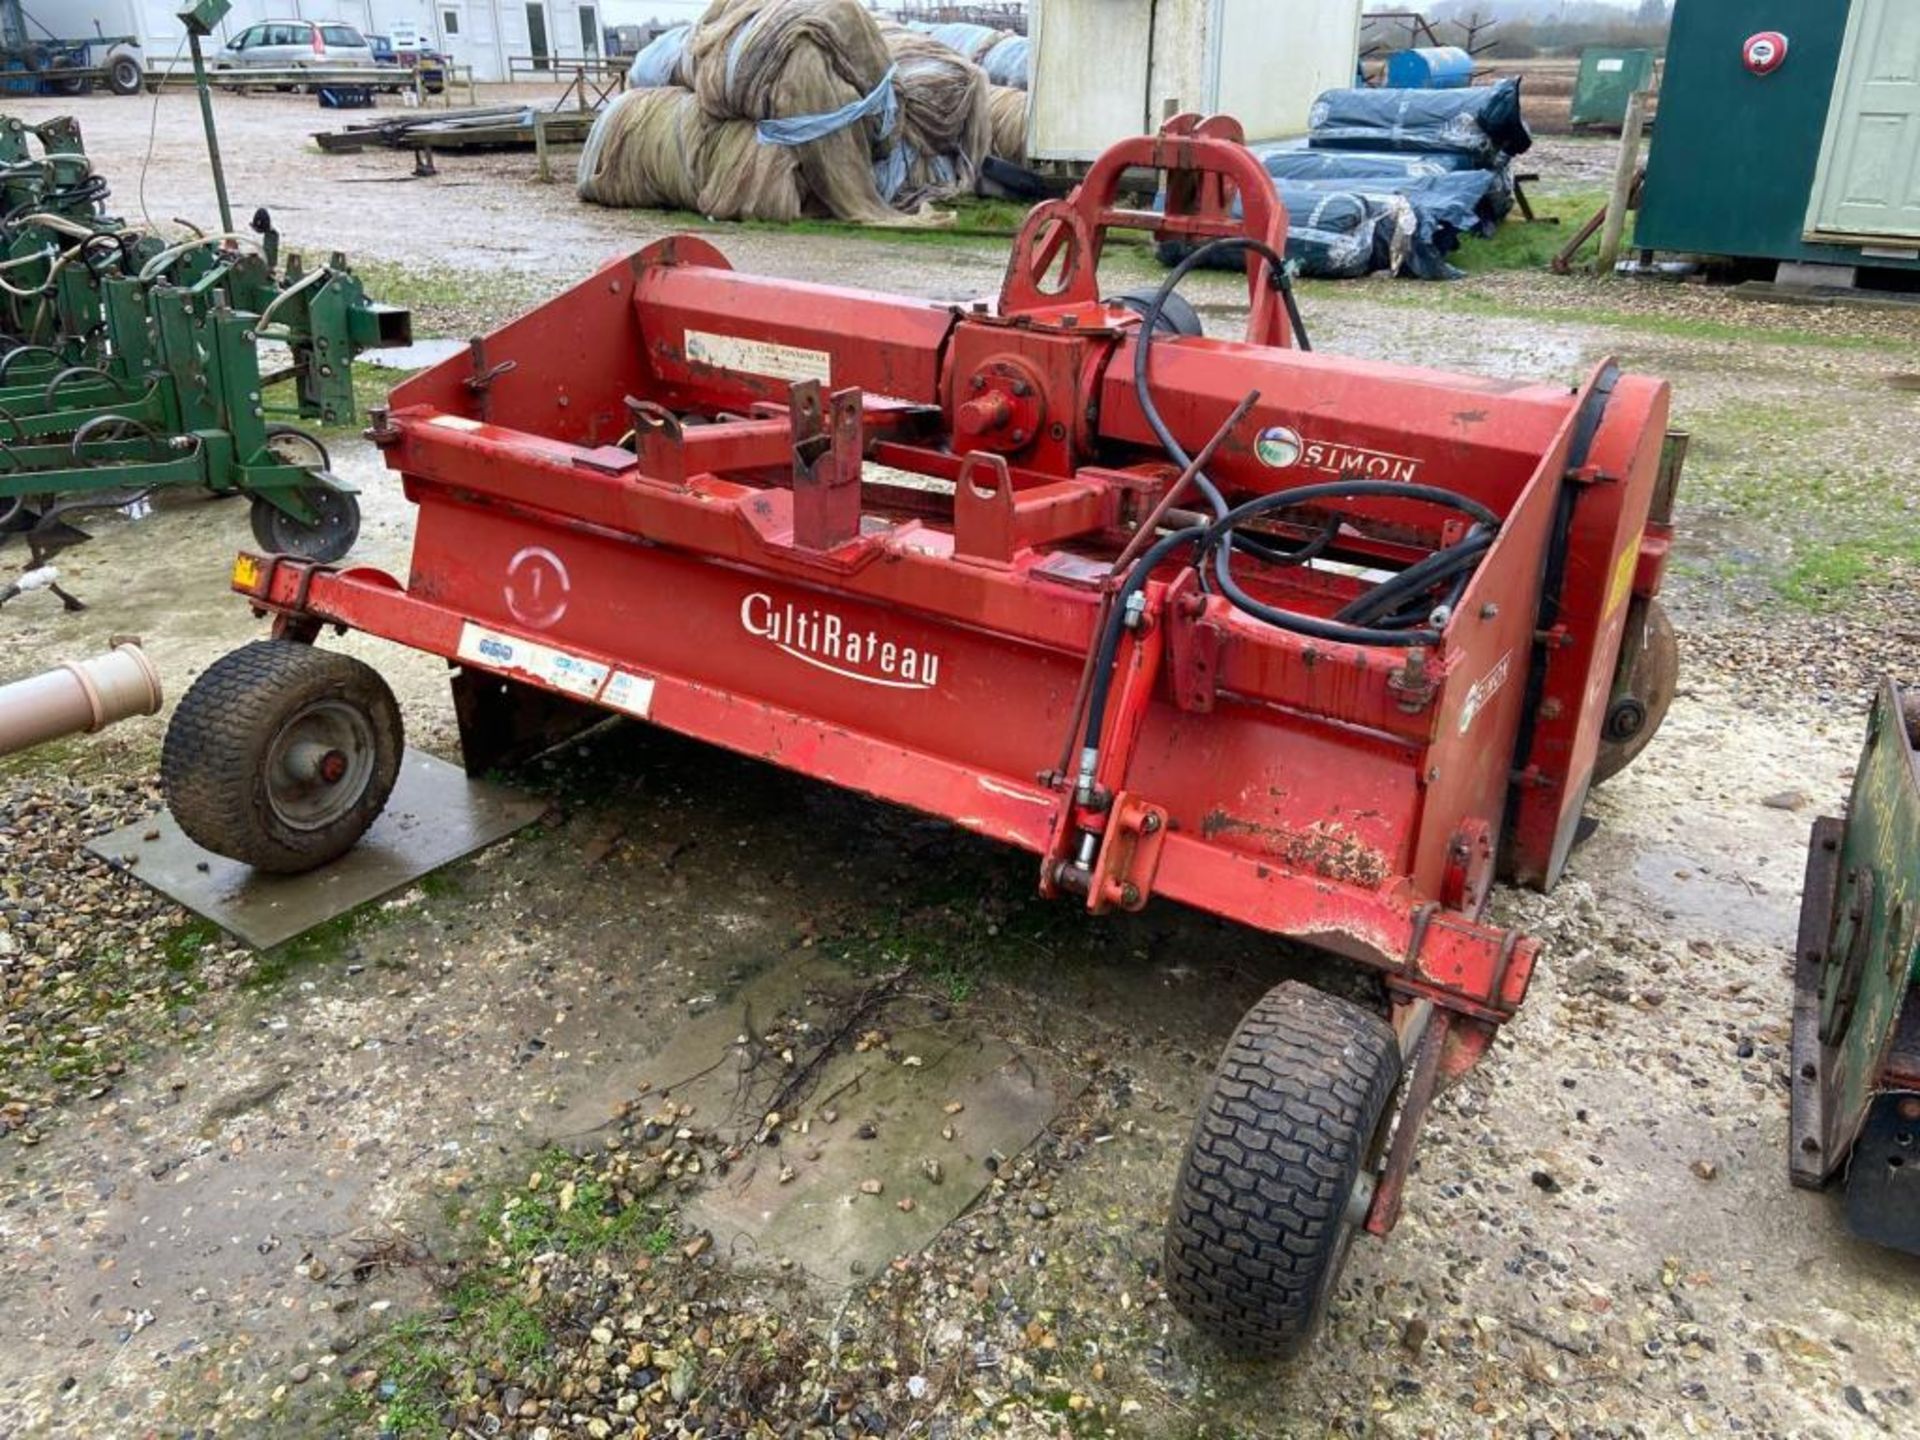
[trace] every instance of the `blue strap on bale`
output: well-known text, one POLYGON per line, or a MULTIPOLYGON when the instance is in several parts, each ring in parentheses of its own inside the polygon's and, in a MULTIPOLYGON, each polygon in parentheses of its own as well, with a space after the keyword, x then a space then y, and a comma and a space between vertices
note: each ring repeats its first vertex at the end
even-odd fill
POLYGON ((676 83, 676 73, 691 36, 691 25, 682 25, 663 32, 636 54, 628 73, 628 85, 633 88, 661 88, 676 83))
POLYGON ((873 89, 864 96, 832 111, 814 115, 760 120, 756 126, 756 136, 762 143, 795 146, 812 142, 875 115, 880 117, 882 134, 891 134, 896 127, 898 107, 893 83, 896 67, 890 66, 873 89))

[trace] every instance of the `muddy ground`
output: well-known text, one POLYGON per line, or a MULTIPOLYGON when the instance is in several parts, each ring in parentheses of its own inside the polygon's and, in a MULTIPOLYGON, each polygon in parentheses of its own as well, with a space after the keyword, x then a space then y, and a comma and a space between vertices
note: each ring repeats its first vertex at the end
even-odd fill
MULTIPOLYGON (((1441 286, 1308 287, 1314 341, 1328 351, 1499 374, 1575 378, 1607 355, 1674 381, 1676 418, 1696 436, 1667 601, 1684 636, 1684 690, 1655 746, 1592 802, 1600 826, 1552 897, 1502 892, 1495 911, 1549 944, 1527 1006, 1485 1063, 1435 1107, 1397 1234, 1357 1249, 1320 1347, 1290 1367, 1241 1366, 1201 1344, 1158 1290, 1159 1222, 1192 1106, 1238 1013, 1281 977, 1352 983, 1300 954, 1163 905, 1132 921, 1086 924, 1031 900, 1032 861, 761 767, 630 727, 599 733, 512 780, 552 802, 539 826, 314 936, 262 957, 237 948, 80 849, 85 838, 145 813, 164 716, 1 767, 0 1436, 725 1433, 1190 1435, 1864 1435, 1913 1433, 1920 1264, 1848 1240, 1831 1201, 1786 1186, 1788 962, 1808 820, 1844 798, 1872 683, 1920 646, 1920 406, 1911 315, 1758 306, 1709 292, 1512 273, 1441 286), (759 1090, 682 1113, 661 1099, 689 1025, 721 1016, 714 1064, 798 1065, 852 1014, 871 1054, 904 1068, 935 1043, 1005 1045, 1047 1084, 1049 1119, 1023 1150, 983 1155, 933 1093, 905 1111, 877 1215, 935 1158, 966 1210, 922 1249, 835 1279, 708 1236, 698 1206, 760 1154, 733 1139, 759 1090)), ((443 160, 437 180, 409 180, 405 155, 321 156, 300 141, 323 115, 296 100, 220 101, 236 210, 266 203, 296 243, 344 251, 429 333, 461 337, 670 227, 658 217, 578 207, 566 185, 535 186, 526 156, 443 160)), ((223 580, 246 520, 238 505, 175 497, 138 519, 110 518, 60 562, 86 613, 31 595, 0 612, 8 677, 140 633, 176 697, 206 663, 258 632, 223 580)), ((953 298, 993 289, 1005 242, 716 227, 736 265, 953 298)), ((126 212, 204 217, 211 209, 189 100, 86 101, 85 133, 126 212)), ((364 562, 404 571, 411 512, 362 441, 331 436, 339 467, 365 486, 364 562)), ((396 686, 415 745, 453 753, 442 666, 348 637, 396 686)), ((1603 153, 1556 141, 1536 155, 1548 185, 1587 189, 1603 153)), ((850 1101, 798 1096, 806 1125, 858 1124, 850 1101)), ((1233 286, 1202 282, 1209 325, 1237 323, 1233 286)), ((1156 272, 1128 251, 1113 278, 1142 284, 1156 272)))

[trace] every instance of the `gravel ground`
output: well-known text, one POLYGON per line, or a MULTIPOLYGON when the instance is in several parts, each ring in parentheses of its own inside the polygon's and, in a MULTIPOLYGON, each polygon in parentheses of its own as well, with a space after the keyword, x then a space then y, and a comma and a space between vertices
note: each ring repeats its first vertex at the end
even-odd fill
MULTIPOLYGON (((1499 275, 1447 287, 1313 287, 1308 314, 1322 349, 1506 375, 1575 377, 1607 356, 1675 380, 1677 419, 1695 433, 1669 601, 1685 638, 1683 692, 1656 746, 1592 802, 1601 826, 1553 897, 1502 893, 1497 911, 1549 943, 1529 1004, 1486 1062, 1436 1105, 1399 1232, 1356 1251, 1323 1344, 1291 1368, 1246 1367, 1208 1351, 1158 1289, 1159 1222, 1193 1104, 1238 1013, 1287 974, 1342 984, 1341 973, 1169 906, 1117 924, 1085 924, 1031 899, 1032 862, 751 764, 629 729, 597 736, 523 778, 554 802, 542 826, 303 943, 261 958, 233 949, 79 847, 146 810, 161 718, 0 769, 0 1435, 731 1434, 1856 1436, 1913 1431, 1919 1264, 1847 1241, 1830 1203, 1785 1186, 1787 967, 1807 820, 1845 795, 1870 685, 1920 641, 1912 562, 1880 554, 1912 519, 1920 402, 1888 381, 1915 368, 1910 316, 1752 305, 1704 289, 1499 275), (781 966, 812 984, 906 968, 914 985, 872 1022, 883 1031, 942 1019, 1046 1057, 1069 1082, 1040 1141, 970 1177, 982 1198, 928 1248, 840 1289, 708 1242, 681 1204, 739 1156, 711 1122, 643 1091, 649 1063, 690 1012, 781 966), (1873 556, 1864 580, 1835 589, 1830 558, 1850 546, 1873 556)), ((439 181, 403 181, 403 156, 321 157, 297 143, 320 112, 261 96, 220 102, 239 206, 267 199, 291 236, 339 248, 415 299, 426 332, 463 335, 664 229, 658 218, 582 208, 515 156, 445 161, 439 181)), ((144 632, 173 693, 257 627, 221 588, 241 511, 183 497, 62 558, 91 611, 71 617, 31 596, 3 611, 9 675, 91 651, 116 632, 144 632)), ((991 290, 1002 244, 727 229, 723 245, 740 266, 937 296, 991 290)), ((163 97, 144 203, 155 216, 205 213, 190 101, 163 97)), ((441 666, 348 639, 395 683, 414 743, 447 753, 452 730, 441 666)), ((365 562, 403 571, 411 514, 364 445, 340 441, 336 458, 366 488, 365 562)), ((132 206, 152 102, 97 100, 81 109, 89 143, 132 206)), ((1209 325, 1235 325, 1231 284, 1201 282, 1209 325)))

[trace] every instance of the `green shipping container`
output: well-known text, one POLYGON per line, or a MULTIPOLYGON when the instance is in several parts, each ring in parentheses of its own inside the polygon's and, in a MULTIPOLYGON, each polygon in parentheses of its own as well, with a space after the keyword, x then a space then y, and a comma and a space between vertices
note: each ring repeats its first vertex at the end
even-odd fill
POLYGON ((1712 0, 1676 0, 1635 245, 1655 251, 1920 271, 1920 0, 1712 0), (1770 29, 1787 39, 1786 56, 1770 69, 1751 42, 1770 29))
POLYGON ((1649 49, 1602 46, 1589 46, 1582 51, 1580 68, 1572 103, 1571 122, 1574 126, 1597 125, 1619 130, 1624 122, 1631 95, 1639 90, 1652 88, 1655 74, 1655 52, 1649 49))

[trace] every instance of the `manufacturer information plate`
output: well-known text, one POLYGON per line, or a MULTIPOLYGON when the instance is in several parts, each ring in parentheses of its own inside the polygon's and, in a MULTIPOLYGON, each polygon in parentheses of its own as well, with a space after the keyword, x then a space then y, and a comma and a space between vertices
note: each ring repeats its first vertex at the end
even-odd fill
POLYGON ((775 378, 791 382, 813 380, 825 384, 830 383, 831 358, 828 352, 689 329, 685 333, 684 353, 689 362, 747 374, 775 378))

